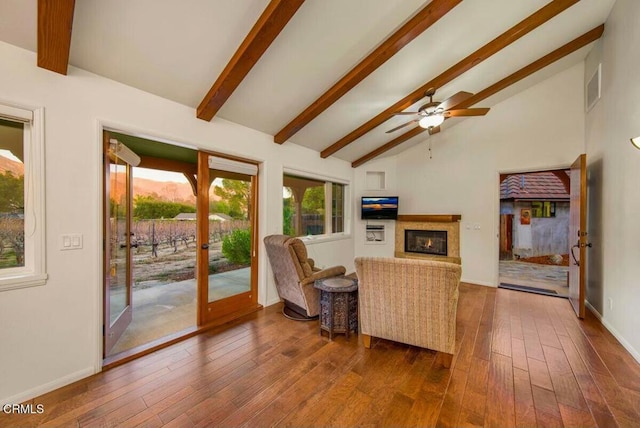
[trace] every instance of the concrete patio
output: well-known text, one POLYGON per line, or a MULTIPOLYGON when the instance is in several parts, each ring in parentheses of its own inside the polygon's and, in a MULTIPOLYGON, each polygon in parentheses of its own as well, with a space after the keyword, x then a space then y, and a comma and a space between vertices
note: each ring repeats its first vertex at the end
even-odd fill
POLYGON ((503 260, 499 262, 499 282, 504 283, 544 289, 556 292, 558 296, 567 297, 568 291, 568 266, 546 265, 526 262, 507 260, 503 260))
MULTIPOLYGON (((134 289, 133 296, 133 320, 111 351, 108 355, 113 355, 181 331, 196 325, 196 293, 197 287, 195 278, 183 281, 169 283, 158 281, 149 281, 144 284, 146 288, 134 289)), ((209 275, 209 301, 219 300, 250 289, 250 267, 209 275)))

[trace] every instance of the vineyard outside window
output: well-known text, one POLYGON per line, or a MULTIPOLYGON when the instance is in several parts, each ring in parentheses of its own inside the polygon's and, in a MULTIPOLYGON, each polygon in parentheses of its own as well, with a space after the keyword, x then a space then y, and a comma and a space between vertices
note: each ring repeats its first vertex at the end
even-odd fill
POLYGON ((43 199, 42 138, 40 133, 42 110, 28 110, 6 105, 0 105, 0 291, 16 288, 44 284, 46 277, 44 270, 43 199))

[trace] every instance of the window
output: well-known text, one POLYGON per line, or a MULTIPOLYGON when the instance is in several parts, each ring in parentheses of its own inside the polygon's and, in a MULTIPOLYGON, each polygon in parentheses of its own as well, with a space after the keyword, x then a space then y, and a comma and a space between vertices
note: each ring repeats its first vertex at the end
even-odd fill
POLYGON ((42 109, 30 110, 0 104, 0 291, 44 284, 46 280, 44 254, 44 187, 42 121, 42 109))
POLYGON ((532 202, 531 205, 532 213, 532 217, 537 218, 548 218, 555 217, 556 206, 556 202, 546 201, 541 201, 539 202, 532 202))
POLYGON ((290 174, 284 174, 283 179, 283 233, 292 236, 325 235, 345 232, 345 184, 313 178, 290 174))

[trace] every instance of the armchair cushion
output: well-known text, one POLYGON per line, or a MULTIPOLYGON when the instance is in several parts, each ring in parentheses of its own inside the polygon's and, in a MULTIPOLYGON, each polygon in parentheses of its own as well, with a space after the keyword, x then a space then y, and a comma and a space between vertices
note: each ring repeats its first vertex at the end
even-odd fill
POLYGON ((300 279, 306 278, 312 274, 313 270, 312 266, 309 262, 308 255, 305 244, 301 240, 297 238, 292 238, 286 243, 288 244, 293 257, 295 257, 301 270, 298 271, 300 279))

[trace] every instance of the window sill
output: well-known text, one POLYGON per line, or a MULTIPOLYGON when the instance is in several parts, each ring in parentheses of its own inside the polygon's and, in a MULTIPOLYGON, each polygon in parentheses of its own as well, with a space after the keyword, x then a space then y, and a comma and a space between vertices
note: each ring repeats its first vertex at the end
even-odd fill
POLYGON ((0 277, 0 292, 5 291, 16 289, 38 286, 44 285, 46 283, 48 276, 47 274, 25 274, 21 275, 9 276, 4 277, 0 277))
POLYGON ((352 238, 351 234, 336 233, 338 234, 326 235, 311 235, 298 237, 307 245, 312 245, 322 243, 330 242, 334 241, 347 240, 352 238))

